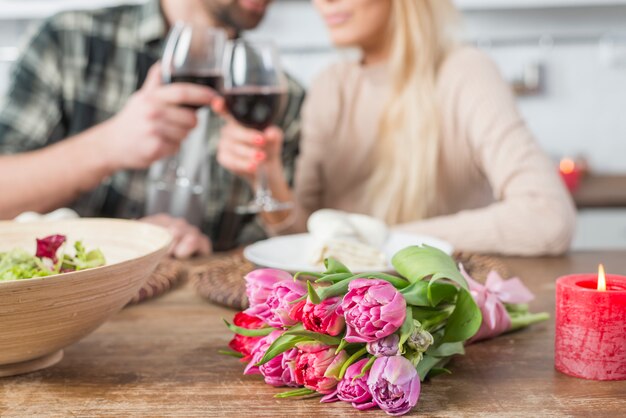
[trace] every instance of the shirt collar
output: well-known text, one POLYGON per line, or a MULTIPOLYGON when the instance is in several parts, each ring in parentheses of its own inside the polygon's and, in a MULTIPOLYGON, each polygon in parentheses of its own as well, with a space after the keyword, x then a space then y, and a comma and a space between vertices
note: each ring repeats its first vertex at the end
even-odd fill
POLYGON ((161 41, 166 37, 167 31, 167 25, 161 9, 160 0, 148 0, 145 4, 141 6, 139 14, 140 18, 139 29, 139 36, 142 42, 149 44, 154 42, 161 41))

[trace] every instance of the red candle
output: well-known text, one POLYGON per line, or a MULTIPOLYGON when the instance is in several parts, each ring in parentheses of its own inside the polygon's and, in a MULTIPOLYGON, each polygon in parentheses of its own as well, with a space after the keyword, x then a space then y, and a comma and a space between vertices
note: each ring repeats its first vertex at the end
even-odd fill
POLYGON ((576 377, 593 380, 626 380, 626 276, 605 275, 602 266, 599 274, 573 275, 559 278, 556 285, 556 320, 555 365, 558 371, 576 377))
POLYGON ((559 171, 562 178, 566 186, 571 193, 575 192, 579 188, 582 174, 580 169, 574 161, 570 159, 563 159, 559 165, 559 171))

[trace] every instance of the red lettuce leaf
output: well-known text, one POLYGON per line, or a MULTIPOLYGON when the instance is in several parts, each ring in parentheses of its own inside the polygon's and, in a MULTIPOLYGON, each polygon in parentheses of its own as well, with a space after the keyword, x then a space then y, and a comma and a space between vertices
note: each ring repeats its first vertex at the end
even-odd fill
POLYGON ((36 256, 42 258, 47 258, 52 259, 55 264, 57 260, 56 253, 60 247, 66 240, 66 236, 60 235, 54 235, 41 239, 37 239, 37 247, 36 256))

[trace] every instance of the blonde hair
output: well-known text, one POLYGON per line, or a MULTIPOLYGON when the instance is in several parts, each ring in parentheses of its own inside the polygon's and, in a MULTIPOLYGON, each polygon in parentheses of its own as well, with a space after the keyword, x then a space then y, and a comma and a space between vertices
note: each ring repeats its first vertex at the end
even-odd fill
POLYGON ((436 84, 439 67, 456 42, 452 31, 458 18, 458 13, 451 0, 391 0, 393 5, 389 27, 390 37, 389 77, 392 82, 391 95, 380 121, 378 147, 374 161, 376 170, 368 181, 365 196, 366 204, 373 209, 373 214, 392 225, 426 218, 433 203, 436 192, 436 175, 439 157, 440 115, 436 100, 436 84))

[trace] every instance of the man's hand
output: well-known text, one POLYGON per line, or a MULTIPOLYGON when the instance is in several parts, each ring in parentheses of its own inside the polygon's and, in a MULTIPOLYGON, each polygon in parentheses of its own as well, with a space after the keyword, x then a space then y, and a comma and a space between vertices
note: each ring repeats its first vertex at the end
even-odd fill
POLYGON ((209 106, 216 100, 220 100, 216 92, 209 88, 187 83, 162 84, 159 62, 152 67, 142 88, 130 97, 126 105, 120 113, 102 125, 104 140, 100 142, 102 156, 106 158, 112 172, 122 169, 144 169, 149 167, 153 162, 177 153, 182 142, 197 123, 197 118, 193 107, 209 106))
POLYGON ((165 214, 159 214, 140 219, 140 221, 145 222, 164 227, 170 231, 174 238, 171 246, 169 250, 169 254, 179 259, 187 259, 195 255, 209 255, 212 251, 212 247, 209 238, 205 235, 197 228, 187 223, 184 219, 174 218, 165 214))

